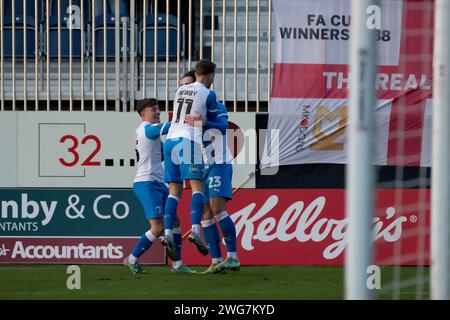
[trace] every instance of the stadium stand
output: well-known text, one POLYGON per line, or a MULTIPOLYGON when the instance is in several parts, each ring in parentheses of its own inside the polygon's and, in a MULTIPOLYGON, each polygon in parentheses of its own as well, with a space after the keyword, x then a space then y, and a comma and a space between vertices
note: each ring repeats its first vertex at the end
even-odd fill
MULTIPOLYGON (((70 7, 70 0, 62 0, 60 3, 60 21, 58 21, 58 1, 52 0, 49 23, 49 30, 50 44, 49 53, 51 59, 58 59, 58 24, 60 24, 61 52, 61 58, 66 59, 70 57, 70 33, 72 29, 72 58, 80 58, 82 53, 86 50, 85 46, 81 44, 81 23, 84 23, 84 31, 86 31, 89 20, 89 11, 85 10, 82 19, 80 9, 81 5, 80 0, 73 0, 70 7)), ((84 0, 84 8, 89 9, 89 1, 84 0)), ((45 20, 41 22, 45 25, 45 20)))
MULTIPOLYGON (((115 55, 115 9, 114 0, 108 0, 106 3, 106 19, 104 19, 103 11, 103 2, 96 3, 95 10, 95 26, 94 24, 95 32, 95 55, 96 59, 104 59, 104 30, 106 27, 106 59, 114 59, 115 55)), ((120 0, 120 14, 119 14, 121 21, 120 23, 122 28, 122 18, 126 18, 127 32, 127 52, 129 52, 130 36, 130 19, 128 5, 125 0, 120 0)), ((119 42, 122 46, 123 42, 122 32, 119 32, 120 41, 119 42)))
POLYGON ((23 14, 23 0, 4 0, 3 5, 3 49, 3 64, 1 68, 5 79, 2 83, 4 110, 23 110, 22 102, 26 100, 29 105, 28 110, 34 110, 33 100, 38 100, 39 109, 49 109, 63 101, 71 100, 79 107, 82 99, 87 103, 95 100, 102 104, 104 99, 109 106, 119 102, 129 104, 143 97, 157 94, 157 99, 172 101, 177 85, 177 77, 193 67, 199 58, 213 58, 217 65, 215 86, 219 99, 236 111, 250 111, 266 111, 269 98, 268 75, 272 72, 268 68, 269 43, 268 22, 268 0, 237 1, 236 6, 230 1, 180 1, 179 12, 176 1, 170 0, 168 9, 165 0, 157 1, 158 38, 157 43, 157 62, 154 62, 155 0, 146 0, 145 29, 144 24, 144 0, 135 1, 134 35, 131 34, 130 0, 120 0, 119 65, 115 58, 115 5, 115 0, 106 0, 106 18, 103 17, 103 0, 95 1, 92 15, 92 0, 60 0, 59 22, 58 20, 58 0, 26 0, 26 18, 23 14), (169 52, 166 64, 166 21, 168 21, 169 52), (127 40, 123 41, 123 17, 127 22, 127 40), (130 55, 131 36, 135 41, 135 55, 130 55), (60 55, 58 58, 58 23, 60 27, 60 55), (106 27, 106 57, 104 57, 104 31, 106 27), (35 22, 35 2, 38 6, 38 18, 35 22), (123 63, 123 49, 127 51, 125 67, 123 63), (26 38, 26 56, 23 52, 24 34, 26 38), (49 18, 47 30, 47 1, 49 5, 49 18), (71 32, 72 36, 71 47, 68 39, 71 32), (14 2, 14 20, 12 17, 12 6, 14 2), (25 34, 23 25, 24 17, 26 21, 25 34), (15 45, 14 58, 12 47, 13 41, 15 45), (84 31, 84 43, 80 40, 84 31), (83 12, 81 12, 81 1, 83 1, 83 12), (144 52, 144 30, 146 43, 144 52), (119 91, 116 83, 120 80, 119 91), (257 107, 259 101, 263 109, 257 107), (15 22, 13 39, 13 21, 15 22), (116 71, 120 70, 120 79, 116 71), (37 43, 35 37, 37 31, 37 43))
MULTIPOLYGON (((13 11, 12 0, 5 0, 3 3, 3 10, 4 14, 3 21, 4 26, 3 53, 5 58, 13 58, 13 52, 12 48, 13 40, 13 27, 15 31, 14 37, 15 49, 15 59, 23 59, 24 55, 24 20, 26 23, 25 31, 26 35, 26 54, 28 58, 34 57, 35 53, 35 30, 36 26, 35 21, 35 1, 26 1, 26 11, 24 16, 23 1, 15 1, 14 6, 14 18, 13 15, 13 11)), ((41 1, 38 1, 38 24, 42 16, 42 11, 43 9, 41 1)))
MULTIPOLYGON (((177 56, 177 17, 170 15, 167 17, 165 13, 158 13, 157 21, 158 29, 157 27, 158 33, 157 39, 158 43, 157 48, 157 60, 165 60, 166 56, 166 19, 168 18, 169 22, 169 60, 175 60, 177 56)), ((152 59, 154 58, 154 43, 155 23, 155 19, 154 15, 147 15, 145 23, 146 23, 145 29, 147 30, 145 52, 146 57, 152 59)), ((144 19, 142 18, 139 24, 139 52, 142 57, 144 54, 143 34, 144 32, 144 19)))

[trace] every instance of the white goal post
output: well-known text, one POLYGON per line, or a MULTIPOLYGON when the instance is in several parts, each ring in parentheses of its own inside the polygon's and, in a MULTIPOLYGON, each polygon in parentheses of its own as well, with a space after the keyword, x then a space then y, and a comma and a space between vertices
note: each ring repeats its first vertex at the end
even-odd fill
POLYGON ((373 116, 375 105, 375 72, 376 64, 375 35, 374 30, 369 29, 366 22, 370 12, 370 6, 377 5, 378 1, 368 0, 352 1, 352 16, 350 52, 350 63, 349 118, 348 124, 349 128, 349 144, 347 172, 347 190, 346 195, 348 226, 348 237, 349 243, 345 260, 345 299, 372 299, 372 294, 367 285, 367 269, 372 263, 373 258, 372 247, 372 234, 371 227, 374 208, 374 193, 373 138, 373 116))
POLYGON ((450 20, 448 16, 450 9, 450 0, 436 0, 435 7, 434 47, 433 66, 434 71, 433 100, 432 158, 432 179, 431 232, 431 299, 450 299, 450 173, 450 98, 450 43, 449 39, 450 29, 450 20))

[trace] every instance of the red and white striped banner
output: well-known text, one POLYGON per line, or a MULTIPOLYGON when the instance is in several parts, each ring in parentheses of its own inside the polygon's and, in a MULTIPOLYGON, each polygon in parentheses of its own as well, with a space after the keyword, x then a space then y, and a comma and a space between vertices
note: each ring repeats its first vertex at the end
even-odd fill
MULTIPOLYGON (((272 98, 269 113, 268 129, 279 129, 279 154, 268 155, 267 150, 273 149, 268 140, 262 162, 262 167, 268 167, 272 164, 287 165, 306 163, 346 163, 346 138, 349 77, 349 59, 351 12, 351 0, 328 1, 324 0, 311 1, 305 0, 274 0, 275 46, 272 98)), ((383 165, 431 166, 431 104, 433 29, 433 13, 434 1, 403 0, 381 0, 379 6, 367 10, 367 25, 373 24, 377 42, 378 64, 375 85, 378 102, 375 108, 376 120, 376 153, 375 164, 383 165)))

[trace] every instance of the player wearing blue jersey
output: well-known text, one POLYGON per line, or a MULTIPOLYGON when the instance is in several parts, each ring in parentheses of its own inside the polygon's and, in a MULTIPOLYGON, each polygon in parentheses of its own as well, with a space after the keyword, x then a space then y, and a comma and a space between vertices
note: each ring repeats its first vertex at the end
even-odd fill
MULTIPOLYGON (((160 123, 160 111, 156 99, 143 99, 137 103, 137 111, 141 117, 142 121, 136 132, 136 143, 137 173, 133 182, 133 189, 135 194, 142 204, 146 217, 150 224, 150 230, 143 234, 130 255, 125 259, 124 263, 134 274, 141 274, 145 272, 138 262, 140 256, 149 249, 155 240, 162 234, 164 227, 164 209, 168 194, 168 190, 164 182, 164 177, 162 165, 162 144, 160 136, 167 133, 171 125, 170 122, 166 123, 160 123)), ((190 268, 182 264, 181 258, 178 265, 174 267, 174 272, 193 272, 190 268)))
MULTIPOLYGON (((232 197, 232 167, 231 163, 232 157, 228 147, 226 133, 228 126, 228 115, 226 107, 222 104, 218 103, 215 109, 208 110, 206 118, 203 122, 205 131, 203 138, 205 149, 204 155, 206 164, 205 169, 205 200, 204 213, 202 219, 202 224, 204 236, 211 253, 212 264, 204 273, 215 273, 230 269, 235 271, 239 271, 240 265, 236 251, 236 230, 233 222, 226 210, 226 204, 232 197), (227 250, 227 259, 223 261, 220 245, 220 236, 214 218, 215 216, 218 221, 224 237, 227 250)), ((187 116, 185 121, 192 125, 196 121, 202 121, 201 116, 197 114, 193 117, 187 116)))
MULTIPOLYGON (((203 190, 203 182, 204 168, 201 150, 202 146, 202 128, 185 123, 186 115, 200 114, 205 117, 208 110, 216 108, 217 100, 214 92, 209 90, 215 76, 215 64, 207 60, 201 60, 196 63, 195 72, 196 82, 180 86, 175 95, 172 124, 167 135, 164 150, 165 182, 169 183, 169 195, 166 204, 164 216, 165 232, 162 243, 168 248, 174 247, 173 226, 179 201, 183 188, 183 182, 189 181, 192 191, 190 207, 192 228, 188 240, 196 245, 198 250, 204 255, 208 254, 208 249, 200 235, 200 225, 203 212, 204 195, 203 190)), ((176 252, 167 251, 169 257, 174 260, 176 252)))

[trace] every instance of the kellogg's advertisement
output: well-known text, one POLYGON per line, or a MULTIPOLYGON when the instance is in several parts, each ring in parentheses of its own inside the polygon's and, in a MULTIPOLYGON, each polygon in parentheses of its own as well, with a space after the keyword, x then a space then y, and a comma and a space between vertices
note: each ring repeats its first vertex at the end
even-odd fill
MULTIPOLYGON (((348 222, 345 216, 345 189, 242 189, 235 193, 233 200, 228 203, 228 212, 235 222, 238 239, 238 253, 241 263, 249 265, 342 265, 344 261, 344 252, 348 243, 346 229, 348 222)), ((376 191, 376 211, 373 221, 373 235, 375 260, 377 264, 384 265, 400 264, 405 265, 429 264, 429 256, 418 257, 418 246, 423 246, 425 252, 429 252, 429 221, 430 215, 429 206, 417 207, 417 198, 422 197, 425 203, 430 203, 430 192, 426 189, 417 189, 401 190, 388 189, 376 191)), ((187 241, 183 253, 184 260, 191 264, 208 264, 209 259, 201 256, 187 241)), ((184 231, 190 229, 189 204, 189 194, 184 193, 181 203, 184 207, 180 212, 184 231)), ((222 251, 227 250, 223 244, 222 251)))

